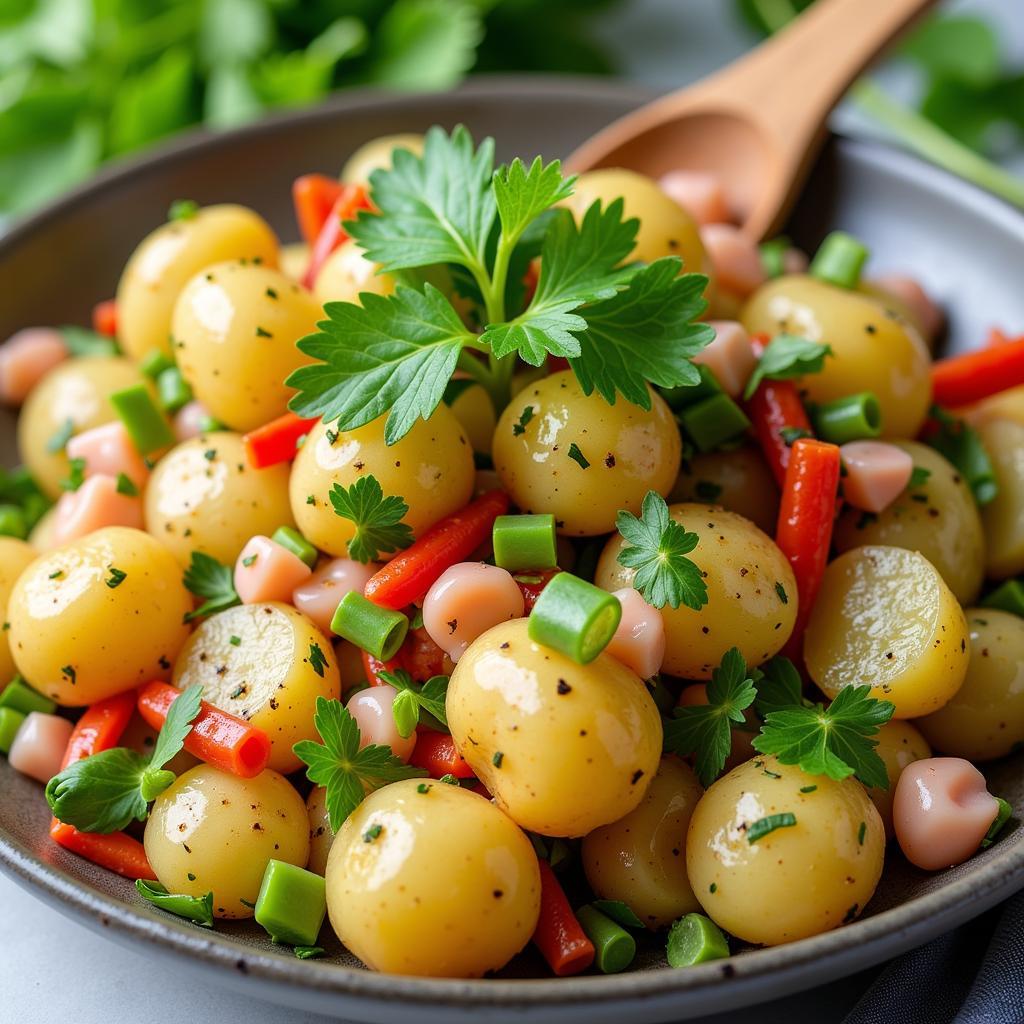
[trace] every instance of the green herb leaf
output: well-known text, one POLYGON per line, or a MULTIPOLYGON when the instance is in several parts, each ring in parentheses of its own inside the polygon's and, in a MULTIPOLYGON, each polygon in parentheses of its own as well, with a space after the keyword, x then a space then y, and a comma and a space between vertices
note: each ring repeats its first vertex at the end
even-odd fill
POLYGON ((45 446, 48 453, 55 454, 64 451, 68 442, 74 434, 75 425, 72 419, 66 418, 62 424, 47 441, 45 446))
POLYGON ((431 717, 423 724, 432 725, 440 724, 447 731, 446 699, 449 677, 442 675, 433 676, 420 687, 415 684, 407 671, 397 670, 393 672, 380 671, 380 677, 399 691, 394 707, 398 709, 401 702, 401 710, 395 711, 395 720, 401 736, 406 737, 410 735, 417 724, 423 722, 422 711, 431 717))
POLYGON ((969 486, 977 504, 983 506, 991 502, 999 492, 998 481, 990 458, 977 432, 967 423, 934 404, 930 411, 932 418, 938 422, 939 428, 937 432, 926 437, 926 443, 939 452, 954 466, 969 486))
POLYGON ((783 333, 775 336, 764 350, 745 388, 744 399, 750 400, 762 380, 782 380, 796 378, 821 371, 826 357, 833 354, 830 345, 815 342, 800 336, 783 333))
POLYGON ((577 444, 574 442, 570 444, 567 453, 568 457, 577 463, 584 470, 590 467, 590 462, 585 457, 577 444))
POLYGON ((122 472, 118 474, 116 488, 117 493, 128 496, 138 496, 139 491, 137 487, 131 479, 122 472))
POLYGON ((410 509, 402 497, 394 496, 385 497, 377 479, 371 475, 358 479, 347 489, 336 483, 328 496, 337 515, 355 524, 355 534, 348 543, 349 557, 364 563, 376 560, 382 552, 391 552, 408 547, 414 540, 412 528, 401 520, 410 509))
POLYGON ((199 204, 193 200, 183 199, 173 200, 168 211, 168 221, 187 221, 195 218, 199 212, 199 204))
POLYGON ((111 589, 116 589, 127 577, 127 573, 115 567, 111 566, 108 570, 110 574, 105 581, 106 586, 111 589))
POLYGON ((563 178, 559 160, 545 164, 538 155, 528 169, 518 157, 508 165, 500 168, 494 173, 493 188, 503 239, 509 244, 514 244, 534 220, 548 209, 572 194, 575 177, 563 178))
POLYGON ((69 474, 68 478, 60 481, 60 486, 63 490, 73 492, 78 490, 84 482, 85 478, 86 460, 82 458, 69 459, 69 474))
POLYGON ((108 833, 120 830, 133 820, 145 821, 149 807, 141 792, 141 784, 147 768, 146 758, 136 752, 123 748, 113 748, 73 763, 51 779, 46 787, 45 795, 53 815, 59 820, 86 832, 108 833))
POLYGON ((927 482, 931 475, 931 471, 923 467, 915 465, 912 469, 912 473, 907 486, 908 491, 922 486, 927 482))
POLYGON ((750 824, 746 831, 748 843, 752 844, 778 829, 792 827, 797 824, 796 816, 790 812, 782 812, 766 816, 750 824))
POLYGON ((755 680, 757 688, 757 694, 754 704, 755 711, 763 718, 771 712, 802 705, 802 681, 799 673, 788 657, 776 656, 760 666, 759 675, 755 680))
POLYGON ((998 811, 980 845, 980 849, 986 849, 994 843, 1002 830, 1013 814, 1013 806, 1006 800, 997 796, 998 811))
POLYGON ((208 928, 213 928, 213 892, 208 892, 202 897, 170 893, 160 882, 137 879, 135 885, 140 895, 154 906, 208 928))
POLYGON ((296 946, 293 951, 295 956, 300 959, 313 959, 321 957, 325 954, 325 948, 317 946, 296 946))
POLYGON ((311 643, 309 647, 309 663, 314 672, 320 677, 324 678, 324 669, 329 664, 318 643, 311 643))
POLYGON ((112 356, 119 354, 119 348, 115 340, 100 334, 90 329, 74 325, 67 325, 58 329, 70 354, 74 356, 112 356))
POLYGON ((241 603, 233 583, 233 570, 203 552, 192 551, 190 563, 184 574, 183 580, 186 588, 193 594, 206 600, 197 609, 184 615, 186 622, 229 608, 241 603))

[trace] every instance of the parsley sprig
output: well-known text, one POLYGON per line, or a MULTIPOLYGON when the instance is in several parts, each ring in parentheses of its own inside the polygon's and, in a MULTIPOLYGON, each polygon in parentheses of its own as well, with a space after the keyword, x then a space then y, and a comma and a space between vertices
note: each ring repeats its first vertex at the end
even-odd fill
POLYGON ((426 724, 433 725, 440 724, 447 731, 446 700, 449 677, 444 675, 433 676, 420 686, 416 686, 409 674, 403 670, 393 672, 379 671, 380 678, 394 687, 399 691, 392 705, 393 716, 399 733, 403 738, 409 737, 426 714, 426 724))
POLYGON ((192 551, 190 562, 184 574, 183 581, 187 589, 195 595, 206 599, 199 607, 183 616, 186 622, 232 607, 240 603, 240 599, 234 587, 232 569, 210 556, 200 551, 192 551))
POLYGON ((351 558, 364 563, 376 560, 381 552, 392 552, 409 546, 414 538, 411 526, 401 521, 410 508, 403 498, 396 496, 384 496, 381 485, 374 476, 368 475, 357 480, 347 489, 336 483, 328 496, 337 515, 355 524, 355 534, 348 544, 348 553, 351 558))
POLYGON ((801 377, 811 373, 821 372, 826 357, 833 354, 830 345, 815 342, 800 336, 784 333, 775 336, 764 350, 745 388, 744 398, 749 400, 764 379, 781 380, 801 377))

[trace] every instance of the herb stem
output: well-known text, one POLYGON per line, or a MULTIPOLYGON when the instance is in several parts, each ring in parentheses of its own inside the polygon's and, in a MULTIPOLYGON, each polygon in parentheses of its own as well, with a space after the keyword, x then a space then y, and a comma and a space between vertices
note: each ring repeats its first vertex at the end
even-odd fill
POLYGON ((491 275, 490 286, 484 293, 486 313, 489 323, 502 323, 505 319, 505 304, 504 300, 510 260, 517 239, 507 237, 503 231, 499 238, 495 258, 494 269, 491 275))

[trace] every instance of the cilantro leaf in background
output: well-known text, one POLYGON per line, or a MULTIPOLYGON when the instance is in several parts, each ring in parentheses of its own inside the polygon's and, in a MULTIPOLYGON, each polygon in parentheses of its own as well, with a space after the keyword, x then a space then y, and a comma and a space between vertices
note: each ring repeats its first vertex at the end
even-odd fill
POLYGON ((432 676, 421 687, 417 687, 409 673, 403 670, 392 672, 380 672, 379 677, 399 691, 393 704, 394 717, 400 735, 405 738, 411 735, 416 726, 421 720, 421 711, 425 712, 447 730, 448 726, 446 711, 446 698, 449 681, 449 677, 442 675, 432 676))
POLYGON ((677 707, 664 727, 664 747, 666 751, 683 756, 694 754, 696 774, 706 789, 720 775, 731 749, 733 723, 744 723, 744 712, 753 702, 757 692, 741 653, 734 647, 726 652, 707 686, 708 704, 677 707))
POLYGON ((384 496, 381 486, 373 475, 359 478, 347 489, 336 483, 328 496, 337 515, 355 524, 355 534, 348 544, 348 553, 351 558, 364 563, 376 560, 381 552, 392 552, 409 546, 414 538, 411 526, 401 521, 410 508, 400 496, 384 496))
POLYGON ((753 741, 753 748, 762 754, 774 754, 782 764, 797 765, 808 774, 823 774, 838 781, 853 774, 868 787, 888 788, 888 776, 884 763, 875 750, 878 741, 872 738, 881 726, 891 718, 894 710, 894 704, 870 697, 870 687, 849 685, 843 688, 829 705, 799 706, 769 711, 760 734, 753 741))
POLYGON ((186 622, 229 608, 241 602, 234 587, 232 568, 221 563, 212 557, 200 551, 192 551, 190 563, 184 574, 183 581, 186 587, 192 594, 205 599, 199 607, 185 615, 186 622))
POLYGON ((619 510, 616 519, 617 530, 629 544, 618 553, 617 560, 624 567, 637 569, 632 584, 651 605, 660 609, 667 604, 676 609, 681 604, 696 610, 707 603, 707 587, 699 567, 685 555, 698 545, 698 534, 688 532, 670 516, 665 500, 656 491, 649 491, 643 499, 640 518, 625 510, 619 510))
POLYGON ((815 342, 799 336, 784 333, 775 336, 764 350, 745 388, 744 399, 749 400, 764 379, 779 380, 796 378, 821 371, 826 357, 833 354, 830 345, 815 342))

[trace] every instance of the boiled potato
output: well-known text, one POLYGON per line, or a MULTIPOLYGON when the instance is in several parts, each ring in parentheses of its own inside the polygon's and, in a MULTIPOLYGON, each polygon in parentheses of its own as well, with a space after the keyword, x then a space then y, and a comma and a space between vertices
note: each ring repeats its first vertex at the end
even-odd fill
POLYGON ((302 739, 319 740, 313 721, 317 696, 336 700, 340 695, 340 682, 332 648, 312 622, 287 604, 266 603, 238 606, 208 617, 189 638, 174 665, 173 683, 181 689, 200 683, 205 701, 246 720, 266 733, 272 742, 268 767, 286 773, 298 769, 302 763, 291 748, 302 739))
POLYGON ((666 925, 684 914, 701 909, 687 878, 685 859, 687 829, 694 810, 704 791, 690 767, 674 757, 662 759, 656 774, 639 805, 618 821, 593 831, 584 838, 581 849, 582 863, 589 883, 599 898, 624 901, 652 930, 666 925))
POLYGON ((295 282, 302 282, 309 266, 311 250, 309 245, 305 243, 291 243, 282 246, 279 253, 279 261, 280 271, 295 282))
POLYGON ((17 671, 34 687, 65 706, 84 706, 155 679, 165 679, 189 632, 182 617, 193 608, 192 598, 183 583, 181 569, 164 547, 147 533, 124 527, 108 527, 38 557, 20 576, 11 593, 8 608, 9 640, 17 671))
POLYGON ((4 688, 16 673, 9 645, 9 630, 7 626, 7 610, 8 600, 19 576, 36 557, 38 553, 27 543, 12 537, 0 536, 0 618, 5 626, 0 634, 0 691, 4 688))
POLYGON ((326 803, 326 789, 322 786, 315 786, 310 792, 306 801, 306 806, 309 824, 309 834, 310 850, 307 869, 321 875, 325 875, 328 857, 335 838, 331 825, 326 803))
MULTIPOLYGON (((746 518, 715 506, 703 504, 679 504, 668 507, 673 520, 699 537, 697 546, 688 556, 701 568, 708 591, 708 601, 698 612, 682 605, 676 610, 667 605, 661 609, 667 639, 663 672, 690 679, 710 679, 726 651, 736 645, 750 667, 766 661, 782 648, 793 629, 797 611, 797 589, 790 563, 771 539, 746 518)), ((615 533, 605 546, 597 565, 595 584, 609 591, 630 586, 636 571, 618 564, 617 556, 628 543, 615 533)))
POLYGON ((72 358, 53 368, 30 393, 20 412, 17 427, 18 446, 21 459, 46 495, 55 499, 62 493, 61 482, 70 475, 69 461, 59 437, 70 420, 74 434, 114 421, 117 417, 108 400, 110 393, 144 382, 155 396, 152 386, 130 361, 120 356, 72 358))
POLYGON ((894 703, 894 718, 916 718, 946 705, 961 686, 968 666, 967 625, 962 609, 936 569, 921 554, 896 547, 875 545, 855 548, 836 558, 827 569, 805 633, 804 654, 807 668, 814 682, 831 698, 847 685, 869 685, 873 697, 894 703))
POLYGON ((540 875, 536 856, 528 838, 507 816, 482 796, 456 786, 412 779, 391 784, 369 795, 343 824, 331 850, 325 874, 330 921, 342 943, 371 969, 408 975, 476 978, 502 967, 527 944, 536 926, 540 905, 540 875))
POLYGON ((417 420, 411 431, 391 447, 384 443, 385 416, 353 430, 337 432, 321 422, 315 426, 299 451, 290 474, 290 497, 292 512, 301 532, 314 546, 335 556, 347 555, 347 544, 354 535, 354 523, 337 515, 328 497, 335 483, 346 489, 362 476, 374 475, 386 495, 401 496, 410 508, 404 519, 417 535, 466 504, 473 493, 474 467, 472 452, 460 424, 442 402, 427 421, 417 420))
POLYGON ((580 836, 623 817, 638 806, 658 767, 662 741, 661 719, 656 706, 640 677, 605 653, 586 666, 529 639, 526 619, 515 619, 489 629, 460 657, 450 681, 446 704, 448 720, 456 746, 503 810, 521 827, 550 836, 580 836))
POLYGON ((995 579, 1005 579, 1024 571, 1024 424, 1007 419, 994 420, 979 424, 978 433, 992 461, 998 485, 998 492, 993 500, 981 508, 981 516, 987 548, 986 557, 986 574, 995 579))
POLYGON ((976 428, 992 420, 1010 420, 1024 427, 1024 384, 997 393, 976 403, 972 406, 961 411, 963 418, 976 428))
POLYGON ((904 491, 890 506, 877 515, 867 515, 847 505, 834 528, 834 544, 840 553, 862 545, 889 545, 917 551, 933 563, 961 605, 974 601, 980 590, 984 571, 985 539, 977 506, 967 485, 955 468, 940 454, 928 446, 912 441, 895 441, 895 445, 911 455, 916 467, 929 471, 930 475, 920 486, 904 491))
POLYGON ((883 823, 862 785, 852 777, 839 782, 768 758, 757 757, 740 766, 714 783, 697 804, 690 822, 686 850, 686 865, 693 890, 708 915, 722 928, 746 942, 775 946, 825 932, 854 919, 871 899, 882 872, 885 842, 883 823), (796 817, 795 825, 779 828, 751 842, 750 827, 768 816, 788 812, 796 817))
POLYGON ((496 416, 493 403, 486 390, 479 384, 465 380, 452 381, 446 394, 446 402, 463 429, 472 448, 475 453, 490 454, 496 423, 496 416))
POLYGON ((596 392, 586 396, 571 370, 552 375, 521 392, 505 409, 495 430, 492 449, 495 467, 512 500, 525 512, 553 512, 559 532, 571 536, 593 536, 614 530, 617 511, 624 508, 638 515, 643 498, 650 489, 668 495, 677 475, 681 458, 681 438, 670 408, 659 395, 649 388, 652 408, 646 411, 620 397, 613 406, 596 392), (574 458, 577 450, 588 466, 574 458))
POLYGON ((322 318, 321 305, 311 294, 277 270, 247 262, 232 261, 212 265, 193 277, 183 288, 173 309, 172 332, 178 366, 197 398, 212 415, 234 430, 248 431, 284 414, 294 390, 284 383, 292 371, 313 361, 297 349, 296 341, 316 332, 316 322, 322 318))
POLYGON ((341 180, 348 184, 368 186, 372 172, 378 169, 391 169, 393 154, 396 149, 408 150, 418 156, 423 153, 424 137, 419 133, 399 133, 380 137, 363 144, 349 157, 341 172, 341 180))
POLYGON ((885 437, 912 438, 919 433, 931 401, 930 355, 917 329, 875 299, 803 275, 787 275, 768 282, 754 294, 743 309, 742 322, 752 334, 790 332, 831 345, 833 356, 825 360, 823 371, 801 378, 800 386, 814 403, 822 403, 862 391, 871 391, 878 396, 882 414, 882 427, 885 437))
POLYGON ((246 260, 272 267, 277 267, 278 242, 271 228, 258 214, 242 206, 223 204, 200 209, 193 217, 171 221, 154 230, 141 242, 127 262, 117 289, 118 337, 125 352, 137 361, 155 349, 171 355, 171 323, 174 306, 180 292, 194 275, 210 265, 227 260, 246 260))
POLYGON ((683 462, 679 475, 668 497, 668 502, 711 502, 746 517, 767 534, 773 535, 776 529, 780 494, 775 479, 760 452, 750 445, 739 448, 697 455, 683 462))
POLYGON ((146 824, 144 840, 146 855, 158 879, 171 892, 200 897, 212 891, 215 917, 225 919, 251 918, 268 862, 273 859, 305 868, 309 851, 308 823, 303 800, 285 777, 269 769, 252 779, 243 779, 205 764, 186 772, 156 799, 146 824))
POLYGON ((54 547, 53 532, 56 521, 57 505, 55 504, 48 509, 40 518, 30 532, 27 541, 36 553, 42 553, 54 547))
POLYGON ((892 810, 895 788, 903 769, 913 762, 931 757, 931 749, 919 730, 912 723, 899 720, 890 720, 881 726, 873 738, 878 742, 875 751, 885 764, 889 785, 887 789, 871 787, 867 791, 882 820, 887 839, 893 837, 893 821, 892 810))
POLYGON ((963 685, 943 708, 915 722, 929 742, 942 753, 977 761, 986 761, 1004 756, 1024 743, 1024 619, 998 609, 976 608, 966 612, 970 636, 970 659, 963 685))
POLYGON ((295 526, 288 497, 289 465, 283 464, 256 470, 249 464, 240 435, 220 430, 188 440, 173 448, 156 466, 144 494, 145 527, 165 545, 183 566, 187 566, 194 551, 201 551, 225 563, 232 565, 246 542, 256 534, 270 535, 281 525, 295 526))
POLYGON ((395 278, 389 274, 378 273, 379 265, 365 257, 363 250, 354 240, 349 239, 336 249, 326 260, 317 275, 313 287, 313 292, 318 302, 322 304, 333 301, 359 303, 359 294, 367 292, 383 296, 391 295, 395 290, 395 278))

